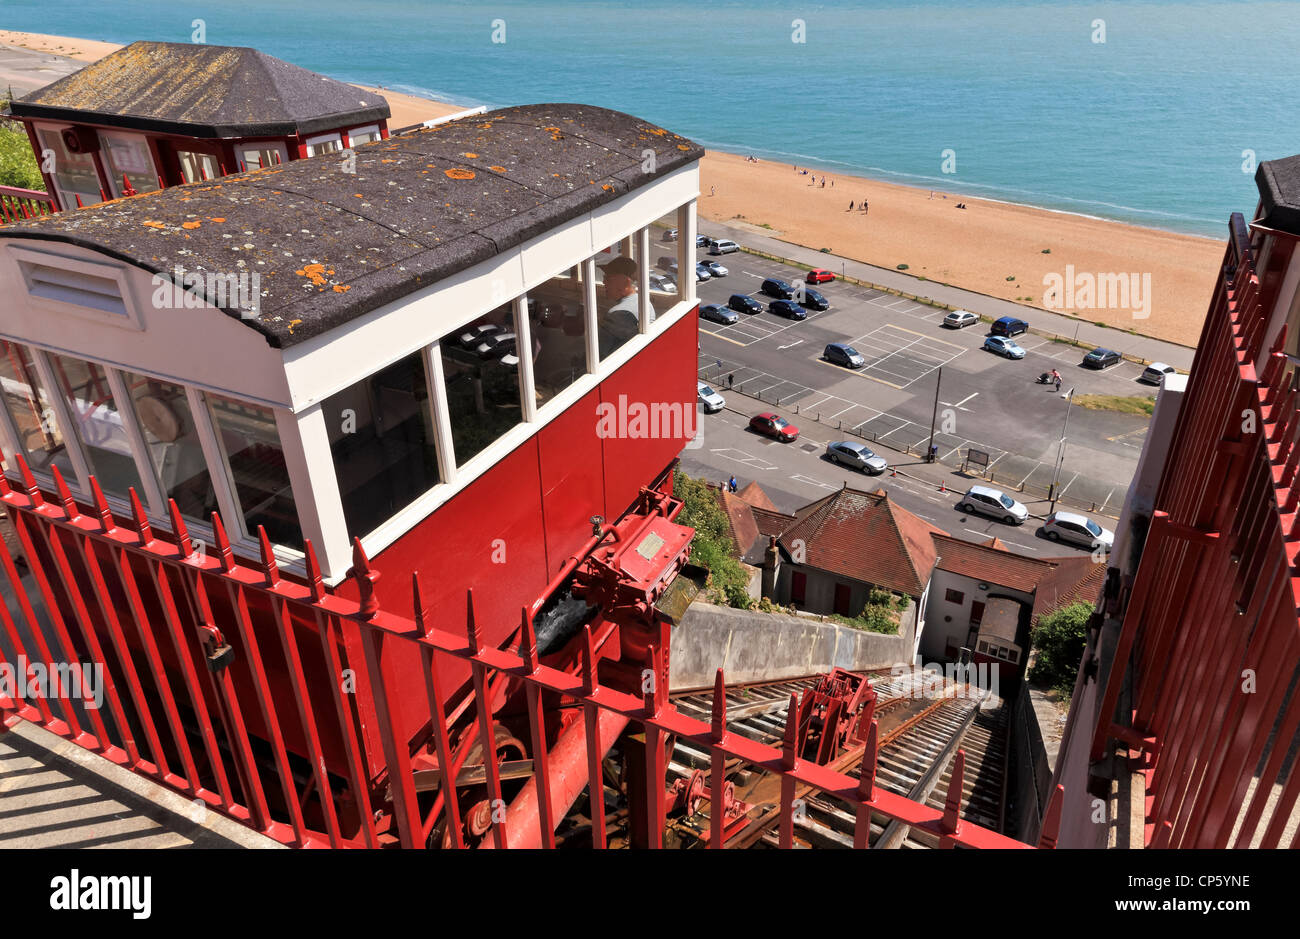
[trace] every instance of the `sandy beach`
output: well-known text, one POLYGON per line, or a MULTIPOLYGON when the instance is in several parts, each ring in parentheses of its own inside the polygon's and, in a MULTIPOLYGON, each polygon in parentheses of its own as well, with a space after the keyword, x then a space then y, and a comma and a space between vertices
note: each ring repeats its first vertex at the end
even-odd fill
POLYGON ((906 263, 908 273, 1047 310, 1045 277, 1055 275, 1064 280, 1070 265, 1075 286, 1084 274, 1127 274, 1150 275, 1149 317, 1135 319, 1135 294, 1124 309, 1083 308, 1055 310, 1190 346, 1195 346, 1223 254, 1223 242, 1079 216, 902 186, 853 176, 832 175, 823 189, 820 172, 802 176, 789 163, 748 162, 744 156, 710 150, 702 163, 700 213, 703 218, 770 226, 775 237, 891 269, 906 263), (864 198, 869 211, 859 211, 864 198))
MULTIPOLYGON (((710 150, 702 162, 700 215, 707 220, 744 222, 766 228, 775 237, 891 269, 906 264, 908 273, 1046 310, 1050 278, 1073 274, 1075 308, 1057 310, 1189 346, 1196 343, 1222 256, 1223 242, 1034 208, 953 195, 846 175, 831 175, 825 186, 786 163, 750 162, 740 155, 710 150), (1130 296, 1127 304, 1099 305, 1078 294, 1081 276, 1138 275, 1131 282, 1137 288, 1149 274, 1149 295, 1130 296), (859 211, 864 198, 868 212, 859 211)), ((0 30, 0 42, 92 62, 120 47, 108 42, 0 30)), ((391 106, 390 127, 395 129, 461 110, 454 105, 377 88, 391 106)))

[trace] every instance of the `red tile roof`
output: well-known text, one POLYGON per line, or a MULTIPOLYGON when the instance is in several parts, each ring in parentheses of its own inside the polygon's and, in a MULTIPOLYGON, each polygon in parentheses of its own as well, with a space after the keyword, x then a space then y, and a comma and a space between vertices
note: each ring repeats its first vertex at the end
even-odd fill
POLYGON ((1104 585, 1107 565, 1095 562, 1091 554, 1052 559, 1053 570, 1040 581, 1035 597, 1033 616, 1035 622, 1041 617, 1079 601, 1095 606, 1104 585))
POLYGON ((728 527, 733 543, 733 553, 742 556, 746 554, 759 536, 759 530, 749 505, 736 495, 721 488, 717 494, 718 500, 728 519, 728 527))
POLYGON ((1051 563, 1014 554, 1006 550, 962 540, 942 533, 934 538, 938 556, 937 568, 999 586, 1032 594, 1041 580, 1054 569, 1051 563))
POLYGON ((773 511, 778 511, 777 507, 770 499, 762 488, 755 480, 740 489, 737 494, 741 500, 752 506, 773 511))
POLYGON ((846 487, 800 509, 796 514, 794 522, 781 533, 780 543, 791 554, 795 540, 803 540, 805 565, 915 597, 922 596, 934 564, 935 552, 932 536, 945 533, 890 501, 884 490, 868 493, 846 487))

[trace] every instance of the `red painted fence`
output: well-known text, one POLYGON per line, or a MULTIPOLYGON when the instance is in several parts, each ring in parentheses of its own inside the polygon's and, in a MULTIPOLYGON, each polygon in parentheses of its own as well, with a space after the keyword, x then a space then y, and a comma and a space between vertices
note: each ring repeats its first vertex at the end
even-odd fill
POLYGON ((1300 584, 1296 564, 1300 549, 1300 444, 1294 376, 1284 353, 1285 326, 1268 353, 1262 356, 1269 298, 1262 300, 1251 240, 1241 214, 1233 214, 1222 275, 1213 298, 1175 430, 1104 695, 1090 754, 1094 764, 1107 754, 1112 738, 1139 754, 1147 782, 1146 842, 1151 846, 1197 848, 1297 846, 1300 833, 1287 831, 1300 789, 1300 770, 1292 769, 1300 715, 1297 664, 1300 660, 1300 584), (1131 680, 1131 714, 1115 715, 1126 677, 1131 680))
MULTIPOLYGON (((84 661, 105 666, 105 707, 88 711, 67 697, 0 696, 0 728, 27 719, 281 842, 297 846, 426 846, 445 815, 444 844, 462 848, 465 812, 450 772, 433 779, 415 770, 415 756, 436 753, 437 765, 463 772, 469 747, 496 753, 498 704, 507 685, 524 692, 534 767, 529 783, 539 832, 510 833, 501 815, 484 821, 485 845, 527 840, 553 847, 552 786, 604 793, 597 734, 606 741, 623 727, 645 733, 646 829, 658 847, 666 818, 664 740, 672 734, 712 756, 706 800, 723 805, 726 775, 745 765, 781 775, 781 844, 792 845, 795 787, 817 789, 856 812, 858 846, 866 845, 872 813, 934 833, 945 847, 1024 847, 1016 841, 959 819, 960 760, 946 810, 934 809, 874 787, 876 725, 872 724, 863 765, 872 769, 859 779, 796 756, 796 708, 792 703, 784 748, 763 745, 728 731, 720 672, 711 724, 682 716, 655 685, 641 698, 599 683, 591 630, 584 630, 579 667, 572 674, 540 664, 530 614, 523 610, 517 648, 485 648, 472 612, 462 633, 449 633, 422 608, 418 573, 413 579, 411 619, 377 608, 370 565, 357 544, 354 571, 361 601, 344 600, 324 588, 310 544, 305 584, 282 577, 263 533, 260 565, 237 563, 215 515, 215 548, 197 553, 173 504, 173 537, 158 537, 136 499, 131 522, 118 523, 95 483, 91 510, 83 511, 56 473, 54 498, 48 499, 21 461, 22 486, 16 489, 0 475, 0 497, 16 530, 36 590, 30 596, 13 555, 0 543, 0 564, 11 588, 0 605, 0 637, 29 662, 84 661), (561 719, 586 727, 586 778, 551 779, 546 746, 561 719), (417 698, 428 716, 425 734, 409 740, 395 733, 393 715, 417 698), (423 662, 423 688, 398 687, 393 662, 413 655, 423 662), (471 674, 467 695, 442 685, 448 660, 471 674)), ((504 767, 489 759, 480 767, 493 800, 501 798, 504 767)), ((713 812, 710 846, 722 846, 723 812, 713 812)), ((596 812, 592 843, 606 846, 605 818, 596 812)), ((1042 844, 1054 844, 1056 826, 1049 821, 1042 844)))
POLYGON ((53 214, 57 211, 51 196, 45 192, 4 186, 0 186, 0 224, 53 214))

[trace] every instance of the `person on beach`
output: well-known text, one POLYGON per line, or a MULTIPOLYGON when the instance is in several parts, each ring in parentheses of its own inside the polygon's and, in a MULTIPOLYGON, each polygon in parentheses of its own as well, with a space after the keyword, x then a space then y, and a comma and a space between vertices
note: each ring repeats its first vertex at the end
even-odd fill
POLYGON ((849 206, 848 211, 852 212, 854 207, 854 201, 851 201, 849 206))
POLYGON ((821 188, 825 188, 826 186, 826 179, 824 176, 821 183, 821 188))
POLYGON ((862 210, 864 215, 868 214, 869 210, 868 202, 864 199, 862 205, 862 210))
POLYGON ((711 186, 711 190, 710 195, 715 197, 716 193, 716 186, 711 186))

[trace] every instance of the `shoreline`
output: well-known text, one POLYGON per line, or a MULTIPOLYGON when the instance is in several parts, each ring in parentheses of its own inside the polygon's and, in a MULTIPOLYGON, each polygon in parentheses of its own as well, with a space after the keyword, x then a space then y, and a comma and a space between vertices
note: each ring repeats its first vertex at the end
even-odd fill
MULTIPOLYGON (((784 240, 814 250, 825 247, 837 255, 990 296, 1188 346, 1196 346, 1222 256, 1223 240, 1069 210, 964 193, 954 188, 928 188, 855 173, 813 167, 817 160, 796 164, 809 175, 794 172, 792 163, 763 159, 752 163, 741 153, 708 148, 700 164, 699 216, 707 221, 748 223, 784 240), (1133 294, 1112 308, 1049 306, 1048 291, 1069 272, 1094 279, 1132 278, 1133 294), (833 181, 825 187, 807 185, 813 175, 833 181), (866 215, 856 208, 864 198, 869 203, 866 215)), ((0 43, 92 62, 121 46, 98 40, 0 30, 0 43)), ((401 128, 466 109, 443 100, 357 83, 386 97, 391 108, 390 128, 401 128)))

